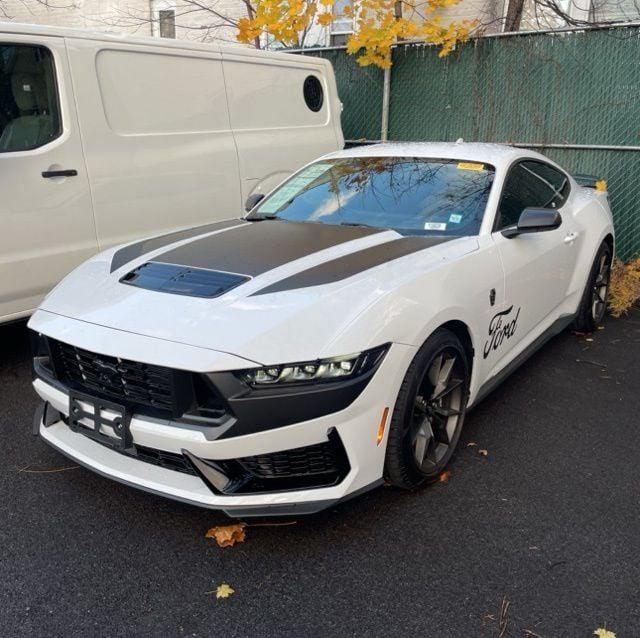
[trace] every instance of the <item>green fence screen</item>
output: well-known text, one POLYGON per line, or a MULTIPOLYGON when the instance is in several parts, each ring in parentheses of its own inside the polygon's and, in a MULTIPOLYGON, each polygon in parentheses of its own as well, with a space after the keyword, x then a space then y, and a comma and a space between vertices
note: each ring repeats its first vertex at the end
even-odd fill
MULTIPOLYGON (((488 141, 531 145, 573 172, 593 174, 606 179, 616 226, 618 256, 626 260, 640 252, 640 27, 629 26, 575 31, 534 33, 476 39, 459 47, 445 59, 438 58, 435 47, 420 45, 402 45, 394 49, 390 94, 388 139, 393 140, 445 140, 488 141), (544 145, 561 145, 570 148, 552 148, 544 145)), ((342 121, 346 140, 378 140, 381 134, 383 72, 376 68, 361 68, 343 49, 312 52, 333 62, 344 110, 342 121)))

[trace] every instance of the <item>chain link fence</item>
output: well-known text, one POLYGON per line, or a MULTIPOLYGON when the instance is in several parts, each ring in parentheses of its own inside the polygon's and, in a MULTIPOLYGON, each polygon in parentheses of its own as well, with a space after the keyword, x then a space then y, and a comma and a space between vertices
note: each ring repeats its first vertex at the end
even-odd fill
MULTIPOLYGON (((640 252, 640 25, 546 32, 482 37, 460 46, 445 59, 438 58, 435 47, 411 44, 398 45, 393 52, 388 109, 388 140, 455 140, 500 142, 533 148, 544 153, 572 172, 587 173, 606 179, 616 226, 618 256, 626 260, 640 252)), ((370 67, 362 68, 343 49, 313 51, 309 55, 320 55, 333 63, 344 109, 342 121, 346 140, 378 140, 382 137, 384 71, 370 67)))

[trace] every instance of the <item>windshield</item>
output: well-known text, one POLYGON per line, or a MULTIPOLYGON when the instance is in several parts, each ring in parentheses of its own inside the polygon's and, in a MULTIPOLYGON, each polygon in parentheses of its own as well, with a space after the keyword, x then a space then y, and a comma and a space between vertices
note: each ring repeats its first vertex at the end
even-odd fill
POLYGON ((309 165, 278 188, 251 213, 249 219, 276 218, 294 221, 370 226, 393 229, 403 234, 436 235, 478 235, 494 175, 494 168, 486 164, 453 160, 420 158, 380 157, 359 157, 325 160, 309 165))

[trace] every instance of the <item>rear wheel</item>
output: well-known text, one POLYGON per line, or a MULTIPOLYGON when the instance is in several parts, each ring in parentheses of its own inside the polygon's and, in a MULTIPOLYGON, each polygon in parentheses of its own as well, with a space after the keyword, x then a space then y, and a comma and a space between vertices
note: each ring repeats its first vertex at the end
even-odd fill
POLYGON ((448 330, 439 328, 425 343, 415 356, 405 376, 395 405, 390 427, 385 463, 385 476, 392 485, 405 488, 411 488, 435 480, 450 460, 458 441, 465 415, 469 384, 468 361, 463 347, 458 338, 448 330))
POLYGON ((610 247, 605 241, 600 248, 593 263, 577 316, 573 325, 575 330, 588 332, 593 331, 602 321, 606 311, 612 256, 612 252, 610 247))

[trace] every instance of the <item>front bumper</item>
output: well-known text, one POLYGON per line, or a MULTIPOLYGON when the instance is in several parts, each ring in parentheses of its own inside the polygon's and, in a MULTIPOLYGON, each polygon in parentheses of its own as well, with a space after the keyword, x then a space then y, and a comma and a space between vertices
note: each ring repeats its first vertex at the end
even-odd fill
POLYGON ((41 419, 37 426, 39 433, 46 442, 78 463, 107 477, 149 492, 203 507, 219 509, 232 516, 278 516, 310 513, 324 509, 346 498, 356 495, 381 483, 386 443, 386 438, 378 445, 375 438, 384 407, 392 407, 408 361, 413 355, 413 348, 401 345, 392 345, 379 369, 355 401, 345 409, 317 418, 267 430, 228 438, 208 438, 207 429, 148 417, 133 416, 129 426, 134 445, 182 456, 185 452, 194 457, 222 463, 239 458, 256 456, 312 446, 326 442, 331 432, 337 433, 348 459, 348 472, 339 483, 325 487, 230 495, 216 493, 202 476, 178 471, 149 463, 113 450, 70 429, 64 420, 69 411, 69 397, 65 391, 41 379, 34 380, 34 389, 46 403, 63 415, 63 419, 45 425, 41 419))

